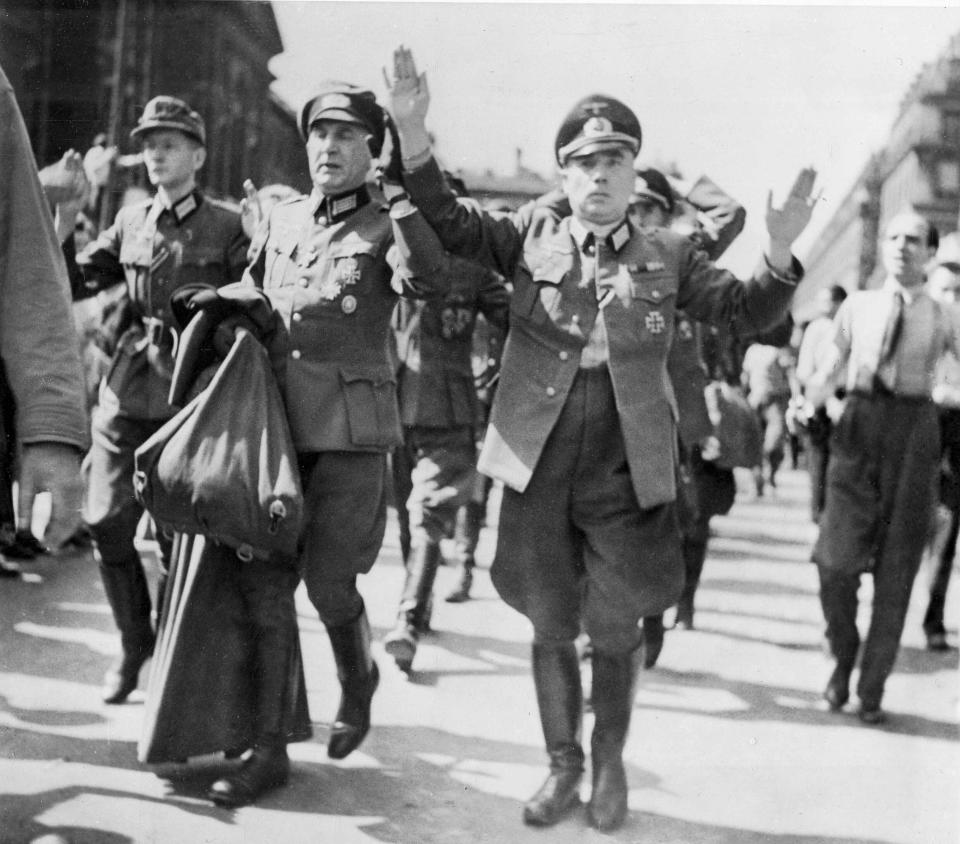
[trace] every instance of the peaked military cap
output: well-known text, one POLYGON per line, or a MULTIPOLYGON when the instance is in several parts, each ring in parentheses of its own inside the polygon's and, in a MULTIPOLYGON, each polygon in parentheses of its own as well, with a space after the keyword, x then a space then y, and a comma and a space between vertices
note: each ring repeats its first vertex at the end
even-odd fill
POLYGON ((563 121, 555 140, 555 152, 558 163, 563 166, 568 158, 575 153, 585 155, 597 149, 616 145, 629 147, 636 156, 641 146, 642 134, 639 122, 632 110, 620 101, 602 94, 594 94, 579 101, 563 121))
POLYGON ((321 83, 316 93, 301 108, 299 125, 302 136, 306 140, 311 125, 318 120, 327 119, 357 124, 367 129, 372 137, 371 151, 374 156, 379 155, 383 145, 385 132, 384 111, 378 103, 373 92, 352 84, 335 80, 327 80, 321 83))
POLYGON ((131 138, 135 139, 151 131, 158 129, 177 129, 205 146, 206 142, 205 126, 202 117, 188 106, 183 100, 170 96, 156 96, 148 102, 136 126, 131 132, 131 138))
POLYGON ((661 206, 668 214, 672 214, 675 206, 672 188, 664 175, 659 171, 653 168, 637 170, 637 176, 635 184, 633 201, 644 198, 651 200, 661 206))

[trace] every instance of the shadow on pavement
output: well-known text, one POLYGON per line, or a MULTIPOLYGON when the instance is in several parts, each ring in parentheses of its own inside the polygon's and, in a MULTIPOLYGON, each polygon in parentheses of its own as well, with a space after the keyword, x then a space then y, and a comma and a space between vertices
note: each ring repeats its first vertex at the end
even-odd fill
POLYGON ((70 844, 127 844, 136 840, 125 835, 96 828, 72 826, 52 826, 36 821, 35 817, 44 813, 52 807, 84 795, 95 795, 114 798, 143 798, 139 795, 108 789, 73 786, 25 795, 0 794, 0 844, 27 844, 40 836, 57 835, 70 844))
MULTIPOLYGON (((652 688, 658 674, 666 681, 665 685, 672 690, 685 687, 702 691, 710 688, 727 692, 745 706, 738 706, 734 709, 705 711, 682 705, 682 701, 659 700, 656 708, 671 709, 737 721, 770 720, 778 719, 796 724, 818 726, 857 725, 854 694, 846 710, 832 713, 821 707, 822 699, 820 694, 796 688, 754 683, 727 678, 712 673, 692 671, 680 672, 658 667, 655 674, 647 676, 646 685, 652 688), (807 706, 792 705, 785 701, 796 701, 807 706)), ((888 721, 880 726, 862 728, 914 736, 955 741, 960 740, 960 725, 911 714, 904 714, 888 711, 888 721)), ((829 674, 824 671, 824 682, 829 674)), ((852 691, 857 678, 855 673, 852 691)))

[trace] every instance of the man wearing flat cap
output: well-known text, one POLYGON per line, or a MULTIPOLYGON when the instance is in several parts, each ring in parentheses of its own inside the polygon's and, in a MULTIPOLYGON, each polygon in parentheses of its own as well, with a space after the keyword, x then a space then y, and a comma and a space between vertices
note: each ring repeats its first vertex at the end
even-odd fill
MULTIPOLYGON (((373 164, 384 145, 388 117, 370 91, 348 83, 329 80, 302 107, 299 118, 314 190, 274 205, 255 233, 243 285, 261 288, 281 321, 270 351, 282 372, 281 385, 304 491, 306 509, 298 563, 311 601, 328 633, 343 694, 328 740, 328 756, 341 760, 358 747, 369 730, 371 702, 380 677, 370 652, 371 631, 356 576, 369 571, 379 553, 385 529, 388 484, 387 454, 402 441, 396 384, 391 318, 399 293, 416 295, 444 288, 445 277, 428 272, 418 278, 415 260, 395 276, 400 263, 390 218, 412 214, 413 208, 398 190, 391 206, 373 200, 367 186, 373 164)), ((234 796, 224 793, 220 802, 246 802, 271 784, 252 779, 234 796)), ((394 145, 395 169, 400 170, 399 151, 394 145)))
POLYGON ((539 826, 554 824, 578 803, 584 760, 580 737, 583 704, 575 639, 583 626, 593 644, 592 792, 587 810, 590 825, 601 830, 617 829, 627 816, 628 790, 622 755, 631 718, 641 617, 658 614, 677 600, 684 580, 675 508, 677 459, 676 404, 664 364, 673 338, 675 309, 682 308, 694 319, 760 327, 775 321, 788 305, 801 271, 789 248, 809 220, 811 176, 802 174, 783 208, 767 207, 769 249, 755 277, 744 284, 715 266, 687 238, 663 229, 636 229, 626 217, 636 178, 632 164, 641 144, 640 124, 630 108, 610 96, 596 95, 580 100, 562 123, 554 145, 562 183, 573 214, 554 224, 550 213, 533 202, 513 214, 492 216, 455 201, 431 155, 425 120, 429 99, 425 76, 418 75, 410 52, 402 47, 395 52, 391 106, 404 149, 404 185, 447 249, 470 258, 487 250, 497 270, 514 283, 499 385, 478 467, 505 484, 492 577, 500 596, 529 619, 534 627, 532 669, 550 768, 548 779, 524 807, 524 822, 539 826))
MULTIPOLYGON (((121 635, 122 658, 107 676, 104 702, 121 704, 136 687, 141 666, 153 652, 155 642, 148 586, 134 540, 142 509, 133 494, 134 451, 179 410, 168 403, 173 365, 174 333, 169 297, 182 286, 202 283, 218 287, 241 278, 249 242, 242 229, 239 213, 202 193, 196 177, 206 158, 204 122, 200 116, 176 96, 157 96, 148 102, 130 137, 141 143, 149 180, 156 189, 155 197, 121 209, 113 223, 75 259, 80 271, 73 272, 75 298, 83 298, 123 282, 127 293, 120 307, 122 331, 116 343, 92 422, 92 446, 85 463, 87 490, 83 516, 91 531, 108 602, 121 635)), ((161 570, 166 573, 171 547, 170 538, 160 535, 161 570)), ((69 264, 73 261, 73 238, 64 245, 69 264)), ((163 599, 164 576, 158 587, 158 602, 163 599)))

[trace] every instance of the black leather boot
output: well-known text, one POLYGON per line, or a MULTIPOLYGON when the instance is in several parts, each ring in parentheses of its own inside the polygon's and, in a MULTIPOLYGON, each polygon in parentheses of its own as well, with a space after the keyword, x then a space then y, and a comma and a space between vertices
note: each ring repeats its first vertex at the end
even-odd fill
POLYGON ((600 831, 613 831, 621 826, 628 811, 628 788, 622 755, 629 728, 632 712, 638 656, 636 651, 618 655, 607 655, 595 650, 592 657, 593 677, 592 703, 595 716, 595 724, 591 740, 592 764, 592 794, 587 808, 589 824, 600 831))
POLYGON ((384 639, 384 650, 393 657, 399 669, 405 672, 410 672, 421 633, 428 629, 433 585, 441 557, 440 545, 434 542, 427 542, 412 549, 409 563, 396 626, 384 639))
POLYGON ((290 714, 293 710, 291 698, 296 694, 296 687, 290 682, 298 642, 292 591, 267 585, 248 598, 247 603, 256 644, 253 676, 256 686, 255 740, 253 750, 237 771, 214 782, 207 796, 218 805, 233 807, 250 804, 267 791, 287 783, 290 765, 286 747, 287 736, 290 731, 290 714))
POLYGON ((470 598, 470 591, 473 581, 473 570, 475 566, 474 554, 477 546, 485 507, 482 502, 470 501, 458 510, 455 537, 460 570, 458 582, 445 598, 447 602, 454 603, 467 602, 470 598))
POLYGON ((121 637, 122 656, 118 663, 112 667, 105 677, 102 697, 104 702, 110 704, 122 703, 137 688, 140 669, 153 653, 155 642, 155 636, 150 621, 151 603, 146 580, 140 559, 137 555, 118 565, 100 563, 100 571, 105 592, 121 637))
POLYGON ((550 774, 537 792, 526 803, 523 810, 524 823, 534 826, 548 826, 556 823, 579 803, 579 786, 582 778, 584 757, 581 741, 583 703, 579 661, 574 643, 558 643, 546 644, 534 643, 532 655, 532 669, 542 727, 550 763, 550 774))
POLYGON ((328 757, 335 759, 343 759, 359 746, 369 731, 371 702, 379 682, 379 672, 370 652, 371 633, 366 613, 363 609, 358 617, 345 625, 327 628, 337 668, 337 674, 342 690, 341 700, 331 732, 328 747, 328 757))
POLYGON ((644 663, 644 669, 654 668, 664 645, 664 633, 663 614, 645 617, 642 619, 644 663))
POLYGON ((675 627, 688 630, 694 629, 694 600, 703 568, 708 543, 697 538, 685 536, 682 544, 685 572, 685 583, 676 609, 675 627))

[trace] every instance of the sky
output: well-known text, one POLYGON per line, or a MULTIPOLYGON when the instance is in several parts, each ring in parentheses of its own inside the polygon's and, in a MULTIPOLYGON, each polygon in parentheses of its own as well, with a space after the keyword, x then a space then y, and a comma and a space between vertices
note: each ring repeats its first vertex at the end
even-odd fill
POLYGON ((769 189, 777 202, 783 199, 800 167, 816 167, 822 194, 811 224, 794 249, 800 257, 845 197, 871 154, 883 146, 902 100, 923 64, 936 58, 960 29, 960 4, 919 6, 859 5, 830 6, 559 3, 384 3, 275 0, 274 6, 285 50, 271 61, 275 91, 296 109, 321 79, 335 78, 369 86, 383 102, 386 90, 382 74, 398 44, 409 46, 429 81, 431 104, 428 125, 437 138, 436 150, 447 167, 513 173, 519 147, 524 165, 550 178, 554 175, 553 139, 564 116, 579 98, 599 91, 623 100, 638 114, 644 136, 639 162, 674 161, 689 179, 704 172, 747 208, 747 227, 724 260, 736 272, 750 272, 765 244, 764 213, 769 189))

